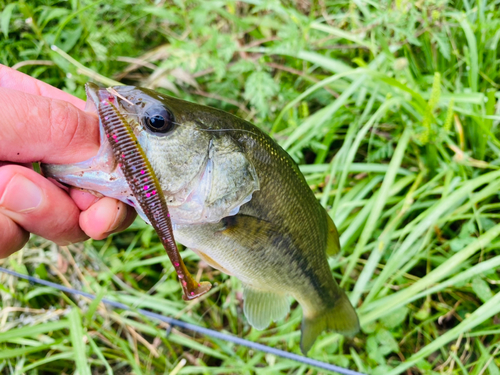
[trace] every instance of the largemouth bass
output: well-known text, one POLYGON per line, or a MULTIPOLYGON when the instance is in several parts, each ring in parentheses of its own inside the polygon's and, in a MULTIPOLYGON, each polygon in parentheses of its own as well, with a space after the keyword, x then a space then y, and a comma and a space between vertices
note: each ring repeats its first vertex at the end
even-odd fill
MULTIPOLYGON (((173 98, 147 89, 130 86, 118 86, 106 90, 93 84, 87 84, 88 110, 98 108, 100 98, 107 95, 115 106, 120 118, 128 124, 150 165, 165 197, 176 241, 194 251, 211 266, 229 275, 237 277, 243 283, 244 313, 249 322, 255 329, 264 329, 272 322, 284 318, 289 311, 289 296, 296 298, 303 310, 301 349, 306 354, 320 333, 328 329, 349 336, 355 335, 359 329, 358 318, 345 293, 334 280, 328 265, 327 256, 336 254, 340 248, 337 230, 332 220, 313 194, 296 164, 287 153, 268 136, 252 124, 223 111, 173 98)), ((141 217, 152 223, 129 186, 120 159, 114 154, 103 127, 105 120, 101 115, 101 148, 94 158, 80 163, 65 165, 42 165, 44 174, 62 183, 96 192, 122 201, 135 207, 141 217)))

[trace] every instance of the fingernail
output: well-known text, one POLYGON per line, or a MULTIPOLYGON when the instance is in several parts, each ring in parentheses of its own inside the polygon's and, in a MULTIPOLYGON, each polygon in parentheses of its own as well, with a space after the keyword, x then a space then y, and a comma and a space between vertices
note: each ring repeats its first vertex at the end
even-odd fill
POLYGON ((22 213, 26 213, 39 207, 42 201, 43 196, 40 188, 30 180, 21 175, 16 174, 9 182, 3 194, 0 198, 0 207, 13 212, 22 213))

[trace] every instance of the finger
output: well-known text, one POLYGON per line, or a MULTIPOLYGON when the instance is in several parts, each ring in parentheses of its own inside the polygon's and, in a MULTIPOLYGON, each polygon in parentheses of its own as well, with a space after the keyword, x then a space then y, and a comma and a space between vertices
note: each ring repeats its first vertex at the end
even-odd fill
POLYGON ((69 190, 69 194, 77 206, 81 211, 86 211, 91 206, 102 198, 102 195, 97 196, 84 189, 72 187, 69 190))
POLYGON ((110 233, 118 233, 124 230, 130 226, 133 223, 137 216, 137 212, 134 208, 130 206, 125 204, 126 212, 126 216, 125 218, 122 222, 116 229, 112 229, 110 233))
POLYGON ((87 237, 79 226, 80 211, 73 201, 66 193, 32 170, 16 165, 0 166, 0 213, 10 219, 25 230, 43 237, 62 245, 85 240, 87 237))
POLYGON ((109 234, 123 230, 132 223, 136 215, 133 209, 122 202, 106 197, 104 197, 94 204, 90 206, 87 210, 81 213, 80 218, 80 225, 84 232, 90 237, 98 240, 106 238, 109 234))
POLYGON ((29 233, 17 225, 14 221, 0 213, 0 258, 4 258, 21 249, 25 245, 29 238, 29 233))
POLYGON ((135 209, 129 205, 123 204, 124 210, 121 205, 116 206, 107 200, 103 202, 98 203, 102 198, 102 196, 97 196, 83 189, 75 188, 70 188, 69 194, 77 206, 82 212, 80 219, 80 226, 89 237, 96 239, 101 239, 112 233, 122 231, 131 225, 137 215, 135 209), (91 210, 88 210, 94 205, 91 210))
POLYGON ((38 80, 18 71, 0 64, 0 87, 8 88, 34 95, 43 96, 49 98, 61 100, 71 103, 76 107, 82 110, 85 108, 85 102, 69 94, 50 85, 38 80))
POLYGON ((10 162, 0 161, 0 167, 4 166, 5 165, 11 165, 13 164, 18 165, 31 169, 33 169, 33 164, 31 163, 16 163, 10 162))
POLYGON ((88 159, 97 153, 99 146, 99 137, 98 120, 95 115, 81 111, 68 102, 54 99, 50 99, 0 87, 0 103, 2 115, 0 119, 0 160, 7 160, 20 163, 39 161, 47 163, 63 164, 77 162, 88 159))

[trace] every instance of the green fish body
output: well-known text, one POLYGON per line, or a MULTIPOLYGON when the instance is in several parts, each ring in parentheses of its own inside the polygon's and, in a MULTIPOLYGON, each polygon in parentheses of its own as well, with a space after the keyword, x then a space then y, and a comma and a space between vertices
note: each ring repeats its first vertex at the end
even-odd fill
MULTIPOLYGON (((289 311, 289 296, 296 298, 303 310, 301 348, 304 353, 308 352, 318 335, 325 330, 331 330, 349 336, 355 335, 359 329, 358 318, 345 293, 333 279, 326 256, 336 254, 340 248, 337 230, 332 220, 313 194, 296 164, 286 152, 267 135, 250 123, 223 111, 173 98, 147 89, 125 86, 112 88, 120 111, 133 130, 159 180, 168 204, 176 240, 194 251, 211 266, 240 280, 244 288, 244 312, 250 324, 257 329, 264 329, 272 322, 284 318, 289 311)), ((101 149, 96 157, 88 161, 71 165, 43 165, 45 175, 67 184, 95 191, 121 200, 135 206, 141 216, 145 217, 127 187, 118 163, 114 161, 106 142, 101 139, 101 149)), ((99 90, 92 85, 89 90, 99 90)))

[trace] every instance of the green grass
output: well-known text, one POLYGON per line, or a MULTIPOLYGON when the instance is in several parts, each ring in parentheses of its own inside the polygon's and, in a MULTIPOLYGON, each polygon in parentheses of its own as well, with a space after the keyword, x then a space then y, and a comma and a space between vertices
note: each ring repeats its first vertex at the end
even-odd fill
MULTIPOLYGON (((332 271, 358 308, 363 331, 352 340, 330 333, 323 334, 309 353, 310 357, 373 374, 425 373, 500 374, 500 276, 496 270, 500 265, 500 145, 498 124, 500 120, 500 1, 485 0, 277 1, 108 1, 39 1, 0 2, 0 62, 84 98, 83 84, 90 79, 106 84, 113 80, 128 84, 145 85, 182 98, 224 109, 251 121, 269 133, 296 159, 319 200, 328 210, 341 232, 342 254, 330 262, 332 271)), ((115 311, 83 298, 76 298, 1 274, 0 279, 0 372, 7 374, 89 373, 104 374, 318 374, 322 372, 290 361, 175 329, 166 338, 166 327, 133 312, 115 311)), ((139 220, 129 229, 104 241, 89 241, 64 248, 34 236, 23 250, 0 262, 4 266, 105 297, 298 353, 301 312, 294 304, 290 316, 264 331, 253 331, 243 317, 240 282, 206 266, 190 250, 183 253, 189 268, 217 285, 207 296, 185 304, 172 267, 153 231, 139 220)))

